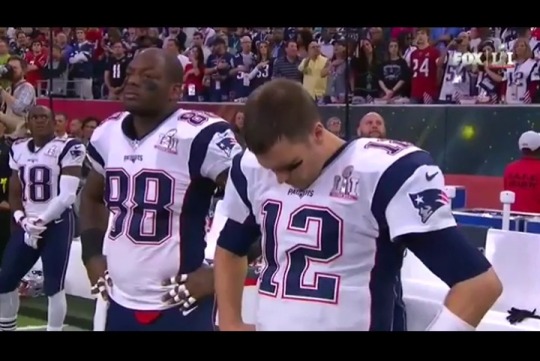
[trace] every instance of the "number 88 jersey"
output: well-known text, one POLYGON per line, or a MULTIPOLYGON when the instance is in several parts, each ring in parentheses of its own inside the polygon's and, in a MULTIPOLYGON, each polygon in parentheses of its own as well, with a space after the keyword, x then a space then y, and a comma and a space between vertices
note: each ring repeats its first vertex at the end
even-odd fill
POLYGON ((24 210, 26 215, 36 217, 42 214, 48 206, 49 202, 58 195, 59 189, 59 181, 63 167, 82 166, 86 153, 85 148, 78 139, 70 138, 55 138, 40 148, 36 147, 32 138, 17 140, 11 147, 9 160, 10 168, 18 173, 23 190, 23 202, 24 210))
POLYGON ((228 123, 215 115, 194 111, 178 110, 144 138, 135 141, 132 116, 126 112, 117 114, 102 123, 94 132, 88 146, 88 157, 95 171, 104 176, 104 201, 110 212, 109 225, 104 244, 104 253, 107 257, 109 273, 115 286, 109 292, 114 301, 125 307, 141 310, 156 310, 168 307, 160 300, 164 293, 160 282, 180 273, 189 273, 200 267, 204 259, 205 239, 205 224, 217 177, 229 168, 234 154, 240 150, 228 123))

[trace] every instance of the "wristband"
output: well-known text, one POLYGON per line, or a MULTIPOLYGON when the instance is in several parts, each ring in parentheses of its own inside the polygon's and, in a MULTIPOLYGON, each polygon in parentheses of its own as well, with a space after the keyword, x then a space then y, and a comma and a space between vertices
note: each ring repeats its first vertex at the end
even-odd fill
POLYGON ((81 239, 82 253, 81 255, 83 263, 85 264, 92 258, 98 256, 102 256, 103 245, 105 236, 105 231, 98 228, 91 228, 81 232, 81 239))
POLYGON ((427 331, 475 331, 475 327, 470 325, 452 312, 444 305, 442 309, 436 317, 427 328, 427 331))
POLYGON ((21 220, 25 217, 25 213, 23 211, 19 210, 18 210, 14 212, 13 217, 16 223, 19 224, 21 220))

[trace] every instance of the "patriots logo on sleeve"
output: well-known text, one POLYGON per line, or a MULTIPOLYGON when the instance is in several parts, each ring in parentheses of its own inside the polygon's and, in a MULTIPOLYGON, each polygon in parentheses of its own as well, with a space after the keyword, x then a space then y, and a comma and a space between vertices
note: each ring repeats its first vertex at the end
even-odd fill
POLYGON ((437 189, 427 189, 418 193, 409 193, 410 199, 413 205, 418 211, 422 223, 426 223, 433 214, 439 209, 443 206, 449 204, 450 200, 443 190, 437 189))
POLYGON ((228 135, 224 135, 216 144, 220 150, 221 149, 228 156, 230 156, 233 149, 237 143, 236 139, 233 137, 228 135))
POLYGON ((83 153, 82 147, 79 145, 77 145, 73 147, 72 148, 70 151, 70 155, 75 158, 80 157, 83 153))

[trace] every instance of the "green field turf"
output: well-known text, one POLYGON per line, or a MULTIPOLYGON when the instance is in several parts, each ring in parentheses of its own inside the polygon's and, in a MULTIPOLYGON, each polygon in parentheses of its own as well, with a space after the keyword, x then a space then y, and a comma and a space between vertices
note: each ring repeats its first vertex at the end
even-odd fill
POLYGON ((27 329, 28 330, 34 329, 38 329, 42 327, 45 328, 46 324, 46 322, 40 319, 23 316, 19 315, 17 321, 17 329, 22 331, 23 330, 27 329))

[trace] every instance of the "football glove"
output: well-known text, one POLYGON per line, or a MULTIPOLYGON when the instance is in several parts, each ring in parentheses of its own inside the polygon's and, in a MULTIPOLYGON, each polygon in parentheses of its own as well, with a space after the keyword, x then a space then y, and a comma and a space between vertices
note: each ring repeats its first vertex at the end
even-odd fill
POLYGON ((193 298, 190 292, 186 285, 186 281, 188 280, 188 274, 182 274, 177 276, 171 277, 170 279, 165 281, 163 285, 169 288, 169 292, 164 296, 163 301, 168 304, 179 305, 182 312, 184 316, 185 316, 192 312, 198 306, 196 305, 197 299, 193 298))
POLYGON ((23 229, 28 235, 37 236, 39 240, 40 237, 39 237, 42 232, 46 230, 46 226, 41 224, 39 224, 39 219, 35 217, 25 217, 20 220, 20 225, 23 229))
POLYGON ((104 276, 99 278, 95 285, 92 286, 91 290, 91 294, 93 295, 97 295, 97 294, 101 295, 102 299, 108 302, 108 298, 107 287, 112 287, 113 285, 112 280, 108 272, 109 271, 105 271, 104 276))

